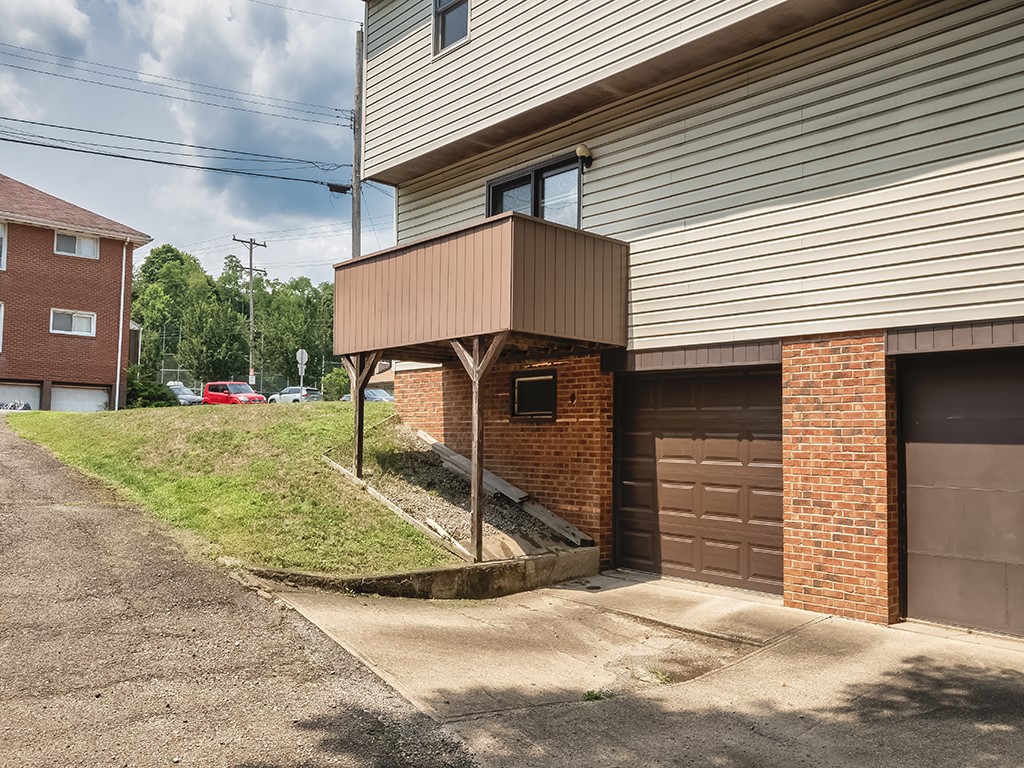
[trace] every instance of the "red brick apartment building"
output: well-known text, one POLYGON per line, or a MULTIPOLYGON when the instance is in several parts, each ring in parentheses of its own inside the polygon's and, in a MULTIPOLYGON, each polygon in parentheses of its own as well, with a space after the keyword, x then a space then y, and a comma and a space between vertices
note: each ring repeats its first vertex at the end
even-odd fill
POLYGON ((127 364, 129 357, 132 250, 151 241, 147 235, 0 174, 0 402, 27 401, 32 409, 77 411, 111 409, 124 405, 127 364))
POLYGON ((481 384, 485 464, 594 537, 604 564, 779 594, 787 605, 879 623, 911 618, 1024 635, 1024 104, 1024 2, 1017 0, 662 0, 509 3, 499 0, 367 0, 364 177, 396 187, 397 247, 337 265, 335 350, 421 364, 396 374, 395 399, 404 418, 464 453, 470 451, 472 397, 466 346, 503 344, 481 384))

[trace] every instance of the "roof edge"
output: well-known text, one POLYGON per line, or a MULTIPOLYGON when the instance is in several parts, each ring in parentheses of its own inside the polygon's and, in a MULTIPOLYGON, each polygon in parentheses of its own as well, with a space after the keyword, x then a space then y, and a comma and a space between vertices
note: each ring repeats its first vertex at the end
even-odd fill
POLYGON ((128 240, 136 247, 141 247, 153 242, 153 238, 144 233, 128 228, 122 230, 106 228, 92 227, 85 228, 75 225, 70 226, 60 221, 31 217, 0 210, 0 220, 7 222, 39 227, 58 230, 63 230, 98 236, 102 238, 118 240, 128 240))

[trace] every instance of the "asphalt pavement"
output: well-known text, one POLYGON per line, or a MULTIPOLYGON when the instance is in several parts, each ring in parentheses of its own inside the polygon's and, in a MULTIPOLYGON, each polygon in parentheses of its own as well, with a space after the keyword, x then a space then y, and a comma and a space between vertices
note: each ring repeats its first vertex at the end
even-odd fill
POLYGON ((0 421, 0 766, 14 768, 53 766, 183 766, 265 768, 337 766, 457 768, 474 764, 460 740, 425 715, 293 611, 237 584, 187 541, 52 459, 45 451, 14 436, 4 418, 0 421))

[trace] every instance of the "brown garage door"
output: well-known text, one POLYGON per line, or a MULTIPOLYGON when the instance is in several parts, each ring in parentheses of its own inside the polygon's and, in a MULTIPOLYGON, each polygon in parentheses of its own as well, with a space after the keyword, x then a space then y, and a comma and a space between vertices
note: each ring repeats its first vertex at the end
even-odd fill
POLYGON ((778 593, 782 592, 782 548, 781 375, 776 369, 741 372, 706 373, 621 377, 617 398, 617 537, 619 566, 778 593))
POLYGON ((901 404, 905 467, 907 553, 907 614, 911 617, 1024 635, 1024 349, 991 352, 970 352, 909 359, 900 364, 901 404))

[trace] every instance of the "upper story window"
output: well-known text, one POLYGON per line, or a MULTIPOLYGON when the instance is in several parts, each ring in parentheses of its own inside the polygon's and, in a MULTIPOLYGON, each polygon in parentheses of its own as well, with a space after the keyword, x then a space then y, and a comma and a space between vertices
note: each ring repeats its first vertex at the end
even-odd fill
POLYGON ((6 270, 6 261, 7 239, 6 225, 4 222, 0 222, 0 270, 6 270))
POLYGON ((439 53, 454 44, 468 37, 469 29, 469 0, 433 0, 434 6, 435 53, 439 53))
POLYGON ((99 259, 99 243, 98 239, 57 232, 55 236, 55 254, 66 255, 92 259, 99 259))
POLYGON ((58 309, 51 309, 50 333, 86 336, 95 336, 95 323, 96 317, 95 313, 58 309))
POLYGON ((574 228, 580 228, 580 171, 578 159, 574 156, 522 171, 516 175, 489 182, 487 207, 489 215, 515 211, 574 228))
POLYGON ((3 341, 4 319, 4 304, 0 302, 0 352, 4 351, 3 350, 3 341))

